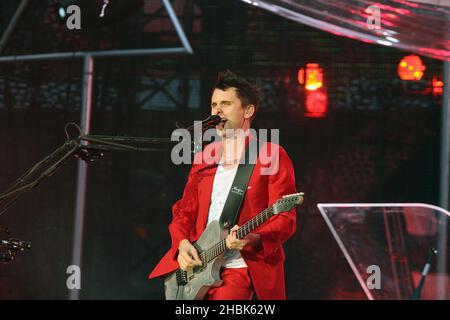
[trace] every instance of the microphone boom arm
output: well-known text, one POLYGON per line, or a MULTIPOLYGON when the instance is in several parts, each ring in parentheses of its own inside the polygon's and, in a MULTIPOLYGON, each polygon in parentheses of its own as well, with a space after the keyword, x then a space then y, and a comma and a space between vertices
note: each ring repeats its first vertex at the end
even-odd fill
MULTIPOLYGON (((39 185, 44 179, 52 175, 71 158, 74 156, 87 162, 92 162, 96 159, 102 156, 104 151, 129 151, 150 152, 161 151, 161 148, 140 146, 139 144, 164 145, 175 144, 180 141, 173 141, 168 138, 159 138, 129 137, 98 135, 85 135, 80 131, 79 136, 70 140, 66 130, 67 140, 65 143, 43 159, 37 163, 11 184, 7 190, 0 195, 0 216, 4 213, 22 196, 27 192, 39 185)), ((6 253, 0 251, 0 261, 11 261, 16 250, 10 247, 6 253)), ((0 247, 4 247, 7 242, 11 240, 4 240, 0 239, 0 247)), ((9 234, 9 230, 0 226, 0 231, 9 234)), ((23 241, 17 241, 13 243, 26 243, 23 241)), ((30 249, 31 245, 25 249, 30 249)), ((24 251, 21 246, 20 251, 24 251)))
POLYGON ((78 137, 67 141, 52 153, 36 164, 19 178, 8 188, 6 192, 0 195, 0 216, 21 196, 38 185, 41 181, 50 176, 70 158, 74 155, 79 158, 87 162, 93 162, 94 159, 103 156, 103 151, 131 151, 150 152, 161 151, 161 148, 150 148, 139 146, 137 144, 148 143, 153 145, 170 144, 178 143, 178 141, 173 141, 168 138, 120 137, 122 136, 88 135, 81 134, 78 137))

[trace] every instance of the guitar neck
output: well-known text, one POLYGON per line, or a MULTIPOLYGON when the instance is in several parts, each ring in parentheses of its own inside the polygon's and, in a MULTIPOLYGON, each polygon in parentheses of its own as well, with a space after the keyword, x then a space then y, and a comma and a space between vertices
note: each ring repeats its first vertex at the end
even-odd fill
POLYGON ((250 220, 238 229, 236 234, 238 239, 242 239, 243 238, 255 229, 261 225, 271 217, 274 215, 272 207, 268 207, 270 208, 267 208, 259 214, 250 220))
MULTIPOLYGON (((274 215, 273 208, 269 207, 257 215, 242 226, 237 230, 236 235, 239 240, 243 238, 255 229, 261 225, 271 217, 274 215)), ((226 243, 225 238, 214 245, 210 248, 202 252, 200 255, 203 261, 209 262, 210 261, 221 254, 226 250, 226 243)))

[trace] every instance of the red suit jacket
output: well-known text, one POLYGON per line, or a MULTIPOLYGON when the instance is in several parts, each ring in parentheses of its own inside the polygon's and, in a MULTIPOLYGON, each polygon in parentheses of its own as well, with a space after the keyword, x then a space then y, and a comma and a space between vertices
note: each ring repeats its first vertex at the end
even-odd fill
MULTIPOLYGON (((281 245, 294 234, 296 229, 296 212, 294 208, 290 211, 277 214, 252 232, 260 234, 261 244, 256 246, 247 246, 240 252, 247 265, 256 294, 259 299, 274 300, 286 299, 285 292, 284 265, 284 252, 281 245)), ((179 243, 182 239, 188 239, 192 243, 198 240, 206 226, 209 212, 213 183, 217 166, 205 163, 198 164, 194 161, 182 198, 172 206, 173 219, 169 227, 172 243, 172 247, 149 275, 150 279, 170 273, 178 268, 177 256, 179 243)), ((293 167, 290 158, 282 147, 271 143, 265 143, 261 150, 256 164, 252 173, 238 219, 238 225, 240 226, 274 203, 284 195, 296 193, 295 178, 293 167), (261 174, 265 170, 266 174, 261 174)), ((212 147, 211 156, 217 161, 221 154, 221 145, 219 141, 207 146, 203 152, 196 155, 197 160, 201 157, 206 157, 208 147, 212 147), (213 147, 217 148, 215 153, 213 147)))

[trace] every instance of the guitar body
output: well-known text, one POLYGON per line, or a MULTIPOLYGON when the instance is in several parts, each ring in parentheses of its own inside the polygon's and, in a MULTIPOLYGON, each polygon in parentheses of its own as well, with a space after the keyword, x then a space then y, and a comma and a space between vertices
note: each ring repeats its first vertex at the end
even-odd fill
MULTIPOLYGON (((179 285, 179 281, 177 281, 177 273, 180 269, 177 270, 168 275, 165 281, 165 295, 167 300, 202 300, 210 287, 217 287, 221 285, 222 281, 220 277, 220 270, 222 266, 224 258, 223 253, 207 263, 203 262, 202 267, 196 267, 192 270, 186 272, 187 276, 187 283, 183 285, 179 285)), ((226 237, 227 232, 220 228, 219 221, 212 221, 207 226, 198 241, 193 244, 200 256, 201 252, 211 247, 218 242, 226 237)))
MULTIPOLYGON (((207 226, 198 241, 193 244, 197 251, 199 256, 203 263, 202 266, 186 271, 178 269, 167 276, 165 280, 165 294, 167 300, 199 300, 204 298, 209 288, 220 286, 223 282, 220 277, 220 270, 224 261, 224 251, 226 247, 225 239, 228 232, 220 227, 219 221, 211 221, 207 226)), ((269 207, 248 221, 235 232, 238 239, 243 239, 246 235, 269 219, 272 216, 281 212, 286 212, 297 206, 303 202, 303 192, 284 196, 273 205, 269 207)))

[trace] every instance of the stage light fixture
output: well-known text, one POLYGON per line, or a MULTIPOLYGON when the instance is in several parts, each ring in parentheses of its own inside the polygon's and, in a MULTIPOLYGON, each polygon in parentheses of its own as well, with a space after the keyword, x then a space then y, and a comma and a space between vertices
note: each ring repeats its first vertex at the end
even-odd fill
POLYGON ((426 67, 423 63, 420 57, 416 55, 409 55, 402 58, 398 65, 398 74, 400 79, 410 81, 419 80, 423 77, 426 67))
POLYGON ((437 77, 433 77, 432 83, 433 89, 433 94, 436 95, 442 95, 443 93, 444 82, 440 80, 439 81, 437 77))
POLYGON ((301 68, 298 72, 298 82, 303 85, 304 85, 307 90, 313 91, 318 89, 323 86, 323 71, 317 63, 308 63, 305 68, 301 68))

